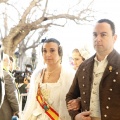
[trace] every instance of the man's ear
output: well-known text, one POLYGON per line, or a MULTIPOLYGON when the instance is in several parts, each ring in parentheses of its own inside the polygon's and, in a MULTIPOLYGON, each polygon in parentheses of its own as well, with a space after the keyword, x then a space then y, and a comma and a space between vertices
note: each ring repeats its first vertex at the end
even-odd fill
POLYGON ((115 43, 117 39, 117 35, 115 33, 113 43, 115 43))

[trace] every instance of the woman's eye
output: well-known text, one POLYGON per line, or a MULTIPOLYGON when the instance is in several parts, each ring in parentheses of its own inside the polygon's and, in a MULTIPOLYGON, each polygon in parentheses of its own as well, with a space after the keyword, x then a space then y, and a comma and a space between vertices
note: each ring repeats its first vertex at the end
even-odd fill
POLYGON ((44 50, 43 49, 43 53, 46 53, 48 51, 44 50))
POLYGON ((78 61, 80 59, 76 58, 75 60, 78 61))
POLYGON ((54 52, 56 50, 50 50, 50 52, 54 52))
POLYGON ((93 33, 93 36, 94 38, 98 36, 97 35, 96 33, 93 33))

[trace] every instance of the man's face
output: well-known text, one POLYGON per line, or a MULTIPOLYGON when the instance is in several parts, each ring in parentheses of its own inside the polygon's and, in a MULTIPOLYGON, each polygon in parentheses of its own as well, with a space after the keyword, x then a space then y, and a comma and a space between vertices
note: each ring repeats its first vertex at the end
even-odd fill
POLYGON ((107 54, 105 55, 109 54, 112 50, 117 37, 117 36, 112 34, 112 30, 109 24, 105 22, 101 23, 97 23, 94 29, 93 36, 93 40, 94 48, 98 54, 107 54))

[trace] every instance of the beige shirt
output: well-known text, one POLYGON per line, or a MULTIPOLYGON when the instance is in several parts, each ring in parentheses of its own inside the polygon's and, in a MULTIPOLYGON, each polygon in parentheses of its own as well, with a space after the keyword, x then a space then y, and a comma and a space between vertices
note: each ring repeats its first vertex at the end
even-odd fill
POLYGON ((103 73, 107 65, 108 61, 107 60, 107 56, 103 59, 105 60, 100 61, 99 62, 95 56, 95 60, 94 64, 93 77, 93 81, 91 93, 90 106, 91 116, 93 117, 97 117, 101 118, 100 106, 99 99, 99 86, 101 79, 103 75, 103 73))

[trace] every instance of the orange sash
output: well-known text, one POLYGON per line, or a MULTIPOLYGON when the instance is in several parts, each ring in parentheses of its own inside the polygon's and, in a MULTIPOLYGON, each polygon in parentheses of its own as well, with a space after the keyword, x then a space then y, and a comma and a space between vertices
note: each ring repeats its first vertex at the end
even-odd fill
POLYGON ((40 105, 45 111, 45 112, 51 119, 52 120, 58 120, 59 119, 60 120, 59 115, 52 107, 53 106, 51 106, 45 101, 43 97, 40 89, 40 85, 38 83, 38 89, 36 98, 40 105))

